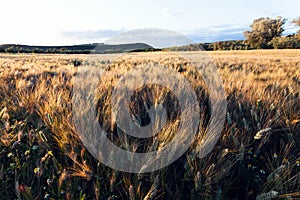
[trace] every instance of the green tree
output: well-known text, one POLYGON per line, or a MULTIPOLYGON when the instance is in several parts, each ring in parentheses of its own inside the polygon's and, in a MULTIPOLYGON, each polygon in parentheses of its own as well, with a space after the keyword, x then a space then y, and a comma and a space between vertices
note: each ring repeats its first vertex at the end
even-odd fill
POLYGON ((249 44, 254 48, 264 48, 268 47, 268 43, 275 37, 281 36, 284 30, 283 26, 287 20, 281 17, 277 17, 276 19, 271 19, 273 18, 265 17, 267 18, 263 18, 255 19, 251 25, 250 24, 251 31, 246 31, 245 30, 244 35, 249 44))
POLYGON ((288 35, 290 36, 274 37, 270 43, 275 49, 293 49, 300 48, 300 44, 298 39, 293 35, 288 35))

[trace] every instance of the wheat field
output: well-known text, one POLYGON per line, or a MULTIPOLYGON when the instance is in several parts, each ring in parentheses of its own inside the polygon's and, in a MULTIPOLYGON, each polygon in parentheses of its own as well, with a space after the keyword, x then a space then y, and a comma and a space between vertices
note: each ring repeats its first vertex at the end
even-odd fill
MULTIPOLYGON (((197 149, 201 148, 210 117, 210 94, 200 74, 183 58, 175 52, 133 53, 120 56, 106 54, 99 56, 102 61, 95 61, 92 55, 8 54, 0 54, 0 199, 132 199, 296 199, 300 197, 300 50, 254 50, 252 51, 224 51, 208 52, 207 55, 211 60, 208 65, 215 65, 224 83, 225 97, 227 101, 226 120, 216 144, 210 153, 203 158, 197 157, 197 149), (111 141, 120 146, 131 144, 128 148, 134 152, 147 152, 155 145, 157 151, 171 140, 178 125, 180 113, 174 104, 175 98, 168 90, 155 85, 140 88, 130 104, 132 112, 141 123, 146 119, 141 113, 145 102, 152 105, 157 101, 163 101, 168 110, 169 122, 161 131, 157 137, 146 140, 126 137, 119 131, 111 115, 111 101, 113 90, 121 76, 136 66, 149 63, 161 64, 176 71, 187 79, 195 90, 199 101, 201 125, 188 151, 173 163, 161 169, 146 173, 128 173, 115 170, 101 163, 86 149, 79 137, 74 124, 71 99, 73 94, 74 79, 82 66, 87 65, 101 68, 106 72, 99 82, 97 97, 98 122, 106 130, 111 141)), ((197 56, 198 52, 183 52, 183 56, 192 54, 197 56)))

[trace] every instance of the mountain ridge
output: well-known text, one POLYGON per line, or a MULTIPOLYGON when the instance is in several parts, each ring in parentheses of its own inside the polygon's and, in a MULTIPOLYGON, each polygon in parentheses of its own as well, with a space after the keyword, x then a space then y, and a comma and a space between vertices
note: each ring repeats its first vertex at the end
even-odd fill
POLYGON ((116 45, 112 44, 96 43, 91 43, 91 44, 69 45, 63 46, 65 45, 53 46, 38 46, 34 45, 12 44, 4 44, 0 45, 0 53, 66 53, 66 54, 70 53, 74 54, 75 53, 81 54, 97 53, 101 54, 102 53, 117 53, 137 51, 154 51, 159 50, 154 48, 150 45, 143 43, 116 44, 116 45))

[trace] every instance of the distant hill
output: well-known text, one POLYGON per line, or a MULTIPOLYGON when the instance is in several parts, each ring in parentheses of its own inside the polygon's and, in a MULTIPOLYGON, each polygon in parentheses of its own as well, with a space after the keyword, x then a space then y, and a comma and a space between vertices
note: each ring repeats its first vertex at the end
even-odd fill
POLYGON ((0 53, 51 53, 74 54, 86 54, 95 53, 99 54, 110 53, 115 53, 144 51, 157 51, 161 49, 156 49, 149 45, 144 43, 122 44, 115 45, 111 45, 100 43, 95 43, 93 44, 87 44, 68 46, 31 46, 27 45, 9 44, 0 45, 0 53))

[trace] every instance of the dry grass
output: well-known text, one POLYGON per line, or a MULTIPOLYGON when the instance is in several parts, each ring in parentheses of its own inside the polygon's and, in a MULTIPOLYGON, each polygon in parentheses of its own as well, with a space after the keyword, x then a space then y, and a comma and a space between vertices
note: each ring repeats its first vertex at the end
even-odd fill
POLYGON ((291 197, 299 198, 300 182, 300 68, 300 50, 265 50, 263 51, 230 51, 209 53, 223 79, 228 103, 226 123, 221 136, 212 152, 203 158, 197 158, 197 150, 201 147, 209 119, 209 95, 201 77, 185 60, 166 52, 132 54, 112 61, 112 55, 103 55, 102 62, 91 62, 91 55, 18 55, 0 54, 0 185, 1 189, 0 196, 7 199, 127 199, 283 199, 291 197), (110 115, 110 100, 113 89, 121 76, 134 66, 151 62, 164 65, 178 71, 190 81, 197 94, 201 111, 201 126, 192 146, 182 157, 169 166, 155 172, 140 174, 131 174, 114 170, 101 164, 86 150, 79 138, 73 121, 71 100, 74 77, 79 69, 75 61, 105 68, 106 76, 99 82, 98 101, 99 123, 108 131, 110 139, 119 145, 129 148, 133 151, 147 151, 153 148, 154 142, 157 150, 171 139, 172 134, 177 127, 176 122, 180 114, 171 102, 175 100, 168 91, 156 86, 150 86, 138 90, 136 94, 144 94, 145 98, 137 98, 131 105, 132 111, 140 121, 145 120, 139 111, 144 107, 139 105, 143 100, 152 105, 157 101, 164 101, 164 106, 169 108, 170 123, 162 130, 158 136, 148 141, 125 137, 117 128, 110 115))

